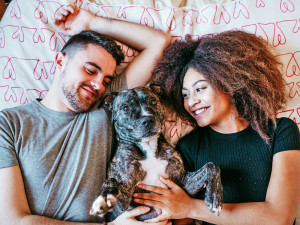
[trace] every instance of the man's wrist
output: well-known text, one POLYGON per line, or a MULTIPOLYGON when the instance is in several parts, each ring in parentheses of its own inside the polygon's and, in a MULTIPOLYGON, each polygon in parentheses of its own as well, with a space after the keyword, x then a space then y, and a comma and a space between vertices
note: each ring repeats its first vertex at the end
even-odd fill
POLYGON ((93 15, 93 17, 91 18, 89 26, 90 26, 90 30, 92 30, 105 35, 106 18, 98 17, 100 16, 93 15))

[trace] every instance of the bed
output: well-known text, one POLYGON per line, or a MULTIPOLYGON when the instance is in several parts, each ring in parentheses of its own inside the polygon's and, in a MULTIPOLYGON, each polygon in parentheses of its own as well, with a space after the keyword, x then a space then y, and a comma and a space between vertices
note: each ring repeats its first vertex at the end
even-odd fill
MULTIPOLYGON (((64 5, 71 4, 91 11, 99 16, 119 19, 139 23, 169 32, 172 36, 172 41, 184 39, 187 34, 191 35, 195 38, 228 30, 238 29, 253 33, 266 40, 275 47, 275 54, 283 63, 283 75, 286 81, 286 88, 289 101, 284 110, 278 112, 277 117, 288 117, 295 121, 300 128, 300 0, 294 0, 214 0, 204 0, 200 1, 192 0, 157 0, 153 1, 139 0, 89 0, 11 0, 0 22, 0 110, 7 108, 29 103, 34 99, 44 97, 51 84, 55 70, 54 59, 56 52, 60 50, 68 38, 56 32, 56 28, 53 22, 54 14, 64 5)), ((171 144, 176 144, 179 138, 191 130, 191 124, 176 118, 176 114, 168 114, 164 122, 164 135, 171 144)), ((124 68, 138 53, 124 45, 121 45, 126 57, 118 70, 124 68)))

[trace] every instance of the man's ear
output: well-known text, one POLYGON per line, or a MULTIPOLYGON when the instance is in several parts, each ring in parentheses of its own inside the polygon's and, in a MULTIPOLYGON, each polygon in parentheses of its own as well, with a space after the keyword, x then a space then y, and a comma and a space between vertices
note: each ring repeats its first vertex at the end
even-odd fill
POLYGON ((55 62, 56 68, 60 71, 62 71, 65 61, 66 57, 64 53, 60 52, 58 52, 55 57, 55 62))
POLYGON ((115 99, 118 95, 118 92, 110 92, 108 93, 101 98, 98 108, 102 107, 106 107, 107 108, 111 111, 113 107, 113 103, 115 99))
POLYGON ((149 85, 152 91, 160 98, 163 96, 164 92, 164 86, 160 84, 152 83, 149 85))

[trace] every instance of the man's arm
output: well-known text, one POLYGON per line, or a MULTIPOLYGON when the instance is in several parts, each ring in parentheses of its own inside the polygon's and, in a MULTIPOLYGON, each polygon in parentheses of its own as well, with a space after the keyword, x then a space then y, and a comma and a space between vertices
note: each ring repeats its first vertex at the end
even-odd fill
POLYGON ((157 60, 161 57, 163 50, 167 47, 170 42, 170 35, 159 30, 142 25, 118 20, 99 17, 86 10, 75 8, 69 6, 64 9, 61 9, 55 16, 55 24, 61 28, 60 32, 67 35, 73 35, 85 30, 92 30, 108 36, 129 46, 140 52, 136 58, 131 61, 126 70, 128 88, 133 88, 139 86, 143 86, 147 84, 151 77, 152 71, 157 60))
MULTIPOLYGON (((71 222, 58 220, 37 215, 32 215, 29 208, 24 188, 24 185, 21 172, 19 166, 14 166, 0 169, 0 224, 11 225, 76 225, 84 225, 82 224, 91 225, 99 225, 99 223, 91 223, 71 222)), ((135 220, 134 217, 145 213, 150 209, 146 207, 138 207, 121 215, 114 221, 107 225, 140 225, 145 223, 143 223, 135 220)), ((166 221, 159 223, 147 223, 147 225, 162 225, 171 224, 166 221)))
POLYGON ((40 224, 47 225, 71 225, 83 224, 81 223, 72 223, 53 219, 41 216, 31 215, 24 188, 24 185, 21 172, 19 166, 9 167, 0 169, 0 203, 0 224, 16 225, 20 224, 27 224, 36 225, 40 224))

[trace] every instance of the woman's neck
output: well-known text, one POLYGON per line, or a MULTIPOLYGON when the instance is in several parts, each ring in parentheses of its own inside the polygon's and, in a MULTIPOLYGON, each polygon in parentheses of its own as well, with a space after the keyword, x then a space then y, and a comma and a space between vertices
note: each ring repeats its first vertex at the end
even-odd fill
POLYGON ((228 134, 232 133, 236 133, 241 131, 245 129, 249 126, 249 122, 242 118, 234 117, 236 118, 234 118, 227 120, 220 124, 214 125, 213 124, 209 125, 211 129, 212 129, 220 133, 228 134))

